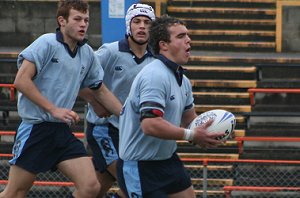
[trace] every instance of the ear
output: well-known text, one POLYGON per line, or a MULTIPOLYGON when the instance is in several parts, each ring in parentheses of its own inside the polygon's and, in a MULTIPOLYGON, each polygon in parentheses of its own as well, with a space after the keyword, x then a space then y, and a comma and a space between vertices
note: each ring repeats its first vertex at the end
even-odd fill
POLYGON ((169 50, 168 49, 168 43, 164 41, 159 41, 159 46, 160 50, 165 51, 169 50))
POLYGON ((60 26, 65 26, 66 20, 62 17, 64 16, 59 16, 57 19, 58 22, 60 26))

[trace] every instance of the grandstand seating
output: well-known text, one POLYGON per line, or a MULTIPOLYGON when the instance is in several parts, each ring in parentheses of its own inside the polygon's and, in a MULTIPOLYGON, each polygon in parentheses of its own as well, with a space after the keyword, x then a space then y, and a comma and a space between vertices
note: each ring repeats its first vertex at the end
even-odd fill
POLYGON ((276 0, 254 0, 250 1, 242 0, 235 1, 213 0, 198 0, 194 1, 182 0, 173 0, 167 8, 167 12, 171 15, 183 19, 188 23, 192 40, 192 48, 199 50, 205 50, 226 51, 230 48, 230 51, 267 51, 271 52, 275 51, 276 9, 276 0))
MULTIPOLYGON (((197 113, 219 108, 233 112, 237 119, 235 137, 219 147, 205 150, 197 147, 186 141, 178 141, 178 152, 191 176, 198 197, 202 197, 203 192, 209 197, 223 197, 231 195, 233 191, 248 191, 252 192, 269 190, 268 185, 275 191, 288 190, 286 186, 280 186, 271 182, 272 178, 254 177, 251 173, 256 171, 256 165, 237 165, 235 160, 248 159, 296 160, 299 155, 297 145, 299 141, 299 123, 297 119, 300 115, 296 104, 298 97, 293 93, 285 95, 288 89, 298 90, 299 84, 300 56, 289 54, 275 53, 276 0, 174 0, 168 2, 166 9, 169 15, 184 19, 189 27, 192 40, 192 55, 189 62, 183 66, 187 69, 186 74, 191 80, 193 88, 197 113), (252 93, 267 90, 268 93, 257 93, 255 97, 252 93), (247 180, 257 182, 257 186, 253 187, 253 183, 247 183, 247 180), (297 148, 297 153, 293 153, 291 148, 297 148), (206 163, 211 160, 217 164, 206 163), (273 90, 279 93, 270 93, 273 90), (286 121, 287 117, 290 121, 286 121), (272 143, 276 140, 276 144, 272 143)), ((0 126, 0 192, 7 179, 8 168, 7 159, 11 156, 10 152, 12 148, 13 134, 20 120, 16 112, 16 101, 12 101, 8 91, 1 88, 0 105, 0 111, 4 112, 0 126)), ((12 84, 14 79, 16 71, 16 59, 18 52, 0 52, 0 83, 12 84)), ((51 183, 38 183, 30 193, 29 197, 42 197, 43 192, 53 197, 71 189, 64 187, 50 188, 51 183), (40 184, 46 184, 49 188, 41 187, 40 184)), ((75 131, 84 132, 84 112, 86 103, 79 97, 73 110, 80 113, 81 122, 72 129, 75 131)), ((50 177, 55 182, 69 182, 60 174, 56 172, 43 174, 38 176, 38 181, 48 181, 50 177)), ((297 162, 295 167, 278 168, 278 172, 291 171, 296 177, 300 175, 297 162)), ((114 187, 110 192, 114 192, 118 189, 114 187)), ((142 1, 154 4, 155 1, 142 1)), ((84 137, 82 132, 80 138, 84 137)), ((64 183, 53 183, 59 185, 64 183)))

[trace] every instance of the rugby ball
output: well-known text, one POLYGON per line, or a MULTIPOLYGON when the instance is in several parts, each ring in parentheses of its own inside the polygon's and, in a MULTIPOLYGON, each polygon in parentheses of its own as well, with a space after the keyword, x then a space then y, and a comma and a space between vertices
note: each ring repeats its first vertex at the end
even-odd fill
POLYGON ((189 126, 189 129, 193 129, 196 127, 200 126, 205 123, 210 119, 214 120, 212 124, 207 128, 208 132, 223 132, 226 134, 223 136, 221 136, 215 139, 222 140, 226 140, 230 137, 234 130, 236 124, 236 120, 234 115, 230 112, 224 110, 218 109, 214 109, 216 110, 211 110, 203 113, 197 116, 192 122, 189 126))

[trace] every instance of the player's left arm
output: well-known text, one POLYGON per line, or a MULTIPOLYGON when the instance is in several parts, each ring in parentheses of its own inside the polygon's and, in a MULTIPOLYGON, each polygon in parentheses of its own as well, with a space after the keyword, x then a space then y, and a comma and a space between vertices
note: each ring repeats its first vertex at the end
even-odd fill
POLYGON ((193 106, 192 108, 185 110, 182 117, 181 124, 182 127, 187 128, 194 119, 195 117, 196 119, 197 115, 193 106))

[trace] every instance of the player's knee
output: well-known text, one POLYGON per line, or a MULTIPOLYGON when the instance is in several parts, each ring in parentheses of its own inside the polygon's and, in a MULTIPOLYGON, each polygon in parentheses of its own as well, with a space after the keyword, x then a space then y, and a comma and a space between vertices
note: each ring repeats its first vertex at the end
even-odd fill
POLYGON ((4 191, 0 193, 0 198, 22 198, 26 196, 27 191, 23 190, 17 190, 19 191, 10 192, 4 191))
POLYGON ((100 183, 96 180, 94 180, 92 181, 86 182, 84 185, 80 186, 78 190, 79 190, 80 194, 85 195, 82 197, 96 197, 96 196, 99 192, 101 187, 100 183))

